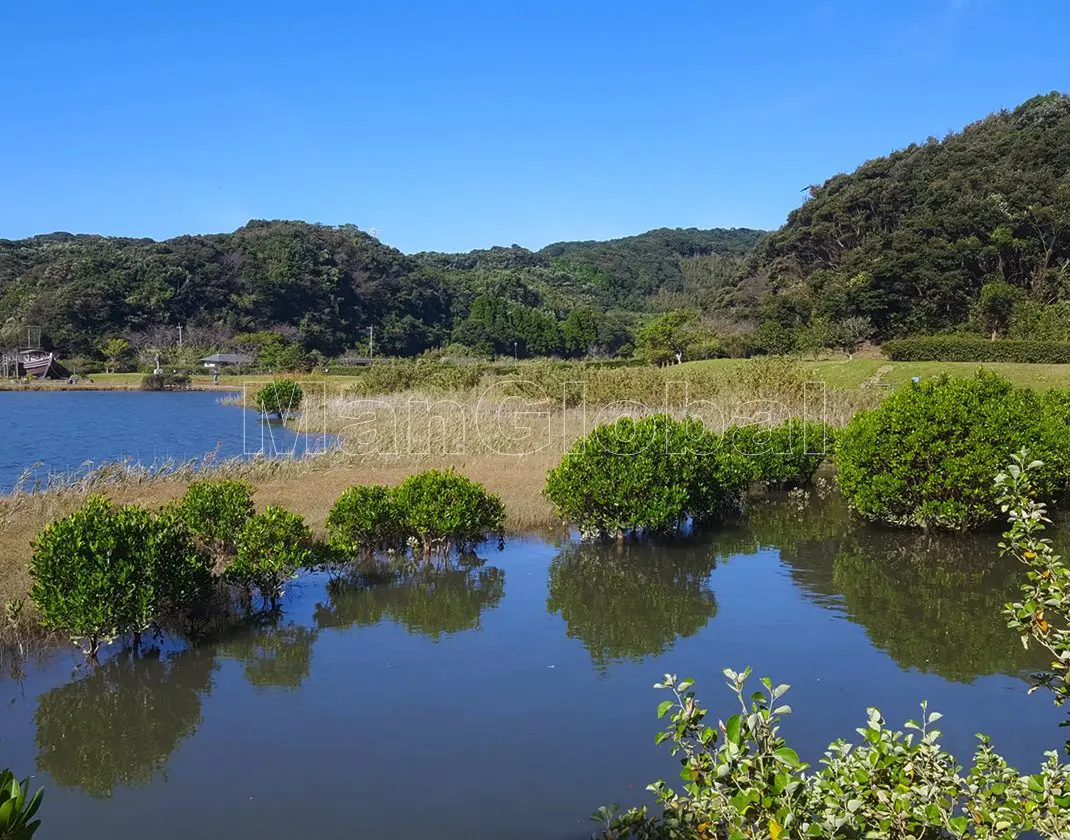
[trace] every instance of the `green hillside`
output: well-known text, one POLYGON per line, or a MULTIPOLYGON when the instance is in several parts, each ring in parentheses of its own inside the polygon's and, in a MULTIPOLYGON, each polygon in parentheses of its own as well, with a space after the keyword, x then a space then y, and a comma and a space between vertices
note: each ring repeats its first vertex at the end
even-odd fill
MULTIPOLYGON (((371 326, 380 353, 409 355, 449 342, 458 329, 481 349, 493 351, 506 340, 511 353, 518 334, 523 352, 531 336, 541 352, 565 353, 562 329, 570 313, 580 309, 580 321, 611 323, 606 311, 627 308, 629 324, 639 312, 657 310, 660 295, 682 293, 696 286, 694 260, 728 260, 733 271, 761 233, 747 230, 661 230, 610 242, 561 243, 534 253, 517 246, 460 254, 405 255, 350 225, 335 227, 292 221, 253 221, 232 233, 176 237, 162 242, 59 233, 16 241, 0 240, 0 347, 16 345, 28 326, 41 326, 45 344, 65 354, 94 355, 107 338, 126 337, 136 344, 158 344, 183 325, 189 340, 208 346, 225 346, 236 334, 271 330, 293 344, 331 356, 359 346, 371 326), (500 339, 490 321, 462 326, 491 301, 506 337, 500 339)), ((581 330, 572 343, 578 353, 590 351, 598 336, 581 330)))
POLYGON ((1036 307, 1070 299, 1070 95, 1055 93, 1033 98, 1014 110, 995 113, 941 140, 935 138, 863 164, 851 174, 840 174, 811 189, 809 198, 790 215, 785 225, 758 244, 739 279, 731 302, 737 312, 797 329, 817 317, 834 322, 852 318, 867 319, 875 339, 967 327, 983 332, 1001 330, 999 308, 1018 305, 1021 314, 1037 318, 1036 307))

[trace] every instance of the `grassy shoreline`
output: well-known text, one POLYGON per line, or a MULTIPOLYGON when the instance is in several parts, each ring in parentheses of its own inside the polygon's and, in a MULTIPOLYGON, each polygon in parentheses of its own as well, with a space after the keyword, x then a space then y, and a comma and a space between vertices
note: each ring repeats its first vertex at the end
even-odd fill
MULTIPOLYGON (((905 384, 913 377, 929 378, 944 373, 955 376, 969 375, 981 368, 997 373, 1017 385, 1036 389, 1057 388, 1070 390, 1070 364, 1040 364, 975 362, 893 362, 879 358, 799 360, 798 364, 811 375, 825 382, 830 388, 850 390, 873 382, 890 389, 905 384)), ((92 374, 91 381, 85 379, 74 385, 61 381, 40 380, 28 383, 0 381, 0 391, 123 391, 140 389, 143 373, 92 374)), ((222 374, 217 385, 210 374, 194 374, 191 384, 192 390, 231 392, 266 383, 276 377, 268 374, 222 374)), ((685 377, 715 373, 731 376, 752 360, 723 358, 691 362, 663 369, 685 377)), ((363 374, 325 374, 317 372, 308 374, 293 374, 292 378, 322 386, 329 392, 341 392, 353 387, 359 391, 364 381, 363 374)), ((502 379, 503 369, 521 377, 547 363, 542 361, 523 361, 516 365, 491 366, 484 375, 484 383, 491 384, 502 379)), ((561 363, 562 367, 584 370, 582 363, 561 363)), ((645 370, 642 367, 604 369, 610 371, 645 370)))
MULTIPOLYGON (((984 365, 949 363, 892 363, 871 359, 810 362, 722 359, 658 369, 647 367, 597 370, 545 365, 520 366, 520 377, 491 372, 480 387, 461 392, 408 391, 370 396, 343 390, 360 376, 311 376, 307 380, 325 384, 307 399, 306 415, 316 418, 308 430, 337 434, 342 449, 307 458, 283 460, 259 459, 179 465, 168 474, 129 465, 106 465, 50 488, 0 497, 0 605, 27 595, 30 583, 27 570, 33 538, 47 523, 74 510, 90 492, 103 492, 119 503, 135 501, 154 508, 181 496, 192 479, 205 475, 243 477, 255 484, 258 508, 275 503, 302 515, 314 531, 321 532, 328 510, 344 489, 355 484, 398 484, 408 476, 431 467, 453 467, 501 496, 506 506, 507 528, 514 533, 563 529, 543 492, 546 476, 573 442, 597 425, 624 414, 637 417, 656 412, 697 412, 713 429, 720 422, 777 424, 787 417, 806 417, 842 427, 857 411, 877 405, 891 389, 917 375, 928 377, 941 372, 969 374, 983 366, 1027 386, 1070 388, 1070 365, 984 365), (554 395, 567 391, 578 370, 583 371, 584 400, 575 405, 554 395), (817 416, 808 384, 823 384, 817 416)), ((212 386, 210 377, 198 377, 194 384, 226 394, 271 378, 265 377, 222 377, 219 386, 212 386)), ((138 374, 115 374, 85 387, 128 390, 141 381, 138 374)), ((57 384, 55 390, 84 387, 57 384)))
MULTIPOLYGON (((508 531, 515 534, 565 532, 542 493, 547 471, 558 462, 556 452, 549 457, 504 455, 355 458, 333 453, 302 460, 281 462, 224 463, 209 472, 213 477, 238 476, 251 480, 257 489, 254 498, 259 510, 270 504, 280 505, 303 516, 314 532, 322 536, 324 523, 331 506, 346 488, 355 484, 382 484, 394 486, 413 474, 429 468, 451 466, 501 496, 506 505, 508 531)), ((103 493, 119 504, 136 502, 154 509, 180 497, 197 474, 185 470, 178 475, 141 478, 118 475, 72 488, 0 497, 0 605, 27 596, 31 583, 28 572, 33 537, 48 523, 73 511, 93 492, 103 493)))

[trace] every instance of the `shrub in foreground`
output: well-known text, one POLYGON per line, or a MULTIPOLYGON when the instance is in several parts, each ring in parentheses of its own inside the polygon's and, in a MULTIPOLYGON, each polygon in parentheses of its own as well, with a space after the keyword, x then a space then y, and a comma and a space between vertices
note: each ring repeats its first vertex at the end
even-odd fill
POLYGON ((726 437, 737 453, 747 458, 753 468, 753 479, 772 489, 785 489, 809 483, 817 469, 821 464, 832 441, 832 431, 824 423, 794 419, 790 419, 779 425, 771 427, 756 425, 735 427, 726 433, 726 437))
POLYGON ((249 590, 256 589, 264 602, 273 609, 277 606, 286 582, 294 577, 300 569, 308 564, 312 557, 312 536, 302 517, 277 506, 269 506, 246 521, 238 537, 236 556, 224 573, 224 579, 249 590))
POLYGON ((981 736, 968 773, 939 744, 938 713, 929 713, 923 702, 920 721, 907 721, 904 731, 889 729, 879 711, 870 707, 857 746, 841 740, 828 746, 819 769, 812 773, 779 733, 780 719, 792 710, 782 702, 788 687, 763 680, 763 690, 746 696, 749 669, 739 674, 729 669, 724 672, 739 707, 735 714, 712 725, 692 690, 693 681, 668 675, 655 687, 672 693, 658 708, 658 716, 669 720, 655 742, 670 741, 682 765, 683 791, 677 792, 660 779, 647 788, 654 792, 663 813, 651 817, 645 807, 618 814, 615 807, 600 809, 593 818, 603 823, 606 840, 694 840, 698 838, 896 838, 1015 838, 1031 830, 1044 837, 1064 837, 1070 828, 1070 766, 1059 763, 1056 752, 1049 752, 1038 773, 1022 776, 994 751, 988 738, 981 736))
POLYGON ((326 524, 330 545, 349 558, 355 557, 359 554, 371 555, 374 551, 397 547, 404 539, 407 526, 403 515, 390 488, 379 485, 349 487, 337 500, 328 515, 326 524))
POLYGON ((1068 432, 1055 399, 1014 387, 994 374, 980 372, 972 378, 937 378, 896 391, 874 410, 859 413, 837 436, 837 481, 851 507, 865 518, 895 524, 963 530, 974 528, 993 519, 999 512, 992 476, 1001 470, 1007 452, 1025 447, 1052 467, 1037 483, 1036 489, 1042 498, 1052 499, 1063 483, 1068 463, 1068 432))
POLYGON ((0 840, 31 840, 42 822, 34 818, 40 806, 43 790, 39 790, 30 798, 29 793, 29 778, 25 779, 20 783, 9 769, 0 770, 0 840))
POLYGON ((235 541, 245 524, 255 511, 252 495, 255 489, 249 482, 238 480, 223 479, 219 480, 199 480, 191 483, 178 506, 179 512, 189 529, 202 540, 217 559, 232 555, 235 549, 235 541))
POLYGON ((489 536, 496 535, 501 539, 504 529, 504 506, 499 496, 488 491, 480 484, 448 468, 447 470, 431 470, 411 476, 396 488, 394 498, 410 532, 418 539, 426 556, 433 552, 446 553, 453 549, 463 551, 486 540, 489 536))
POLYGON ((79 510, 45 527, 34 540, 30 572, 33 582, 31 594, 45 626, 67 633, 73 640, 85 644, 88 657, 95 657, 101 643, 130 633, 135 637, 171 611, 180 609, 200 596, 208 580, 207 560, 198 550, 181 521, 169 514, 155 515, 139 506, 116 507, 104 496, 91 496, 79 510))
POLYGON ((1050 655, 1051 671, 1036 677, 1038 686, 1052 691, 1057 705, 1063 705, 1070 696, 1070 571, 1043 533, 1050 522, 1045 505, 1036 498, 1035 485, 1044 468, 1042 461, 1032 460, 1024 449, 996 480, 1000 505, 1010 519, 1010 529, 1004 533, 1005 541, 1000 544, 1001 554, 1017 559, 1029 569, 1021 589, 1021 600, 1006 605, 1004 613, 1010 628, 1018 633, 1024 646, 1036 645, 1050 655))
POLYGON ((627 417, 599 427, 574 444, 558 466, 548 474, 545 493, 563 519, 576 525, 585 537, 607 538, 643 533, 670 533, 679 529, 689 518, 697 522, 715 519, 738 508, 740 499, 752 475, 752 468, 745 457, 739 455, 695 419, 676 420, 666 415, 651 415, 638 420, 627 417))
POLYGON ((260 388, 256 395, 255 400, 257 411, 263 414, 269 414, 281 418, 285 418, 299 412, 303 401, 304 394, 302 388, 296 381, 282 378, 274 380, 260 388))

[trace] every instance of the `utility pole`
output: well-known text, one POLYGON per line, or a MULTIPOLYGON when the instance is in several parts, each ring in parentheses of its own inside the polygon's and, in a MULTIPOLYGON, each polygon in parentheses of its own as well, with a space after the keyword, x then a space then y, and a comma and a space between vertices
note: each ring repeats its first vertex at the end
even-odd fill
POLYGON ((178 345, 180 349, 183 345, 183 328, 181 324, 178 327, 178 345))
POLYGON ((374 327, 370 326, 368 327, 369 337, 369 361, 373 356, 374 340, 373 335, 374 327))

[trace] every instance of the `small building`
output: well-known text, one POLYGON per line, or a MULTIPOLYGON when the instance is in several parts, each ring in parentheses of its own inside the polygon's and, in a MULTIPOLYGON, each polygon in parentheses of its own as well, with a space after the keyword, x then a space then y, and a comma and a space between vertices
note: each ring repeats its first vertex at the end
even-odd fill
POLYGON ((253 364, 253 357, 244 354, 232 353, 217 353, 200 359, 200 363, 206 368, 215 369, 226 367, 239 367, 253 364))

